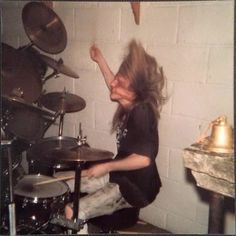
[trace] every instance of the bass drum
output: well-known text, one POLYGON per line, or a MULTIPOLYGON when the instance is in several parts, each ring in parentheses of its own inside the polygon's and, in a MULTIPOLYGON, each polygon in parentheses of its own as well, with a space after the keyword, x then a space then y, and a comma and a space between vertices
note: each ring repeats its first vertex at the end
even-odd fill
MULTIPOLYGON (((22 152, 23 152, 29 148, 29 143, 26 143, 25 141, 18 139, 16 139, 12 141, 11 146, 11 150, 12 168, 13 170, 17 168, 21 162, 22 160, 22 152)), ((1 146, 1 179, 8 177, 8 151, 6 146, 2 145, 1 146)))
POLYGON ((10 137, 16 137, 19 139, 27 141, 25 142, 33 143, 42 138, 46 131, 49 127, 54 121, 54 114, 33 104, 28 103, 22 99, 13 97, 2 96, 2 120, 4 132, 10 137))

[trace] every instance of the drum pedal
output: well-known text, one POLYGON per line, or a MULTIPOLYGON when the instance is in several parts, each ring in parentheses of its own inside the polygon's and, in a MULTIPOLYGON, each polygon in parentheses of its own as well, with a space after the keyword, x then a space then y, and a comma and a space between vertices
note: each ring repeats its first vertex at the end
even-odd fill
POLYGON ((71 220, 67 219, 63 216, 59 215, 57 215, 51 219, 50 222, 51 224, 55 224, 66 228, 78 231, 83 228, 83 227, 86 222, 85 220, 77 219, 76 220, 76 221, 71 220))

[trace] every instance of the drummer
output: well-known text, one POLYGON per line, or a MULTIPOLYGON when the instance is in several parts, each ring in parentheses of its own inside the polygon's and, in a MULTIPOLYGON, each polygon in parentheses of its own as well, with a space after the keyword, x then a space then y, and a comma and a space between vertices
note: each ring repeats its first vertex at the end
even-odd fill
MULTIPOLYGON (((142 45, 134 40, 129 43, 128 52, 120 66, 118 71, 115 75, 109 67, 101 51, 96 45, 92 45, 90 49, 90 58, 97 63, 104 77, 106 83, 110 91, 110 97, 112 101, 118 102, 118 107, 113 118, 112 131, 116 131, 118 153, 113 160, 103 163, 95 164, 88 169, 82 171, 81 185, 80 192, 85 192, 89 194, 79 200, 79 218, 87 220, 96 216, 111 214, 116 211, 123 208, 135 207, 142 208, 153 202, 160 190, 161 182, 155 161, 158 151, 159 144, 158 131, 158 120, 160 117, 160 110, 165 101, 162 90, 164 86, 165 80, 162 69, 158 65, 154 57, 150 56, 144 49, 142 45)), ((65 214, 68 219, 73 218, 73 204, 68 204, 65 208, 65 214)), ((74 189, 74 180, 68 181, 68 184, 73 192, 74 189)))

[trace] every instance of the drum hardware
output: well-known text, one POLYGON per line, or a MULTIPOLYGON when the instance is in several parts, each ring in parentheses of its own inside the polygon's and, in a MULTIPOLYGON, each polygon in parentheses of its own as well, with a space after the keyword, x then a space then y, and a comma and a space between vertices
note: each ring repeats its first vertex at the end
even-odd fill
POLYGON ((22 89, 23 88, 18 87, 20 88, 14 88, 12 91, 11 96, 18 97, 19 98, 23 98, 24 93, 22 89))
POLYGON ((80 146, 84 145, 88 147, 90 145, 87 145, 87 136, 84 136, 83 138, 82 126, 80 121, 79 126, 79 134, 77 138, 78 142, 78 146, 80 146))
POLYGON ((48 222, 45 223, 41 225, 34 226, 30 226, 30 225, 24 223, 20 224, 17 225, 17 236, 18 234, 21 235, 27 235, 25 234, 29 235, 34 234, 40 235, 38 234, 43 234, 47 235, 47 232, 45 232, 46 227, 48 226, 48 222))
POLYGON ((60 115, 59 129, 59 134, 57 135, 62 136, 64 121, 64 117, 65 113, 63 111, 60 115))
POLYGON ((35 45, 42 50, 48 53, 55 54, 62 52, 65 48, 67 43, 67 35, 65 27, 61 20, 53 10, 44 4, 40 2, 28 2, 24 7, 22 11, 22 19, 25 31, 31 42, 31 43, 35 45))
POLYGON ((9 223, 10 235, 16 235, 16 223, 15 206, 13 190, 13 179, 12 164, 12 160, 11 151, 12 140, 1 140, 1 145, 7 147, 8 155, 8 164, 9 182, 9 199, 10 201, 8 206, 9 212, 9 223))
POLYGON ((65 88, 63 92, 54 92, 43 95, 41 97, 39 100, 40 104, 41 104, 48 109, 54 111, 59 111, 60 113, 59 131, 58 136, 62 136, 63 131, 64 117, 65 113, 76 112, 81 110, 85 108, 86 104, 85 100, 78 96, 70 93, 66 93, 65 88))
POLYGON ((57 215, 51 218, 50 223, 62 226, 63 227, 74 230, 74 231, 78 231, 81 230, 86 222, 85 220, 78 219, 78 218, 75 220, 71 220, 67 219, 63 216, 59 215, 57 215))
MULTIPOLYGON (((112 158, 114 154, 113 153, 108 151, 91 148, 83 146, 78 146, 77 144, 77 146, 73 148, 72 146, 72 150, 60 148, 61 149, 52 149, 52 150, 45 153, 40 156, 41 161, 44 161, 48 163, 74 163, 75 165, 75 177, 73 207, 73 215, 72 219, 75 221, 79 217, 78 212, 79 214, 79 208, 80 190, 81 171, 83 164, 87 161, 92 161, 110 159, 112 158)), ((35 157, 38 158, 40 157, 35 157)), ((78 229, 74 230, 75 231, 78 229)))
MULTIPOLYGON (((25 31, 30 40, 29 44, 23 47, 16 49, 6 44, 2 43, 2 66, 1 75, 2 79, 3 103, 3 115, 1 119, 2 128, 6 133, 6 138, 10 139, 13 138, 8 144, 6 140, 0 144, 6 146, 10 155, 9 146, 13 149, 12 142, 18 139, 23 141, 35 148, 37 145, 36 154, 39 155, 45 150, 39 148, 46 147, 46 152, 54 148, 59 149, 64 146, 69 149, 86 144, 86 138, 81 135, 76 139, 63 137, 62 133, 65 113, 74 112, 84 109, 86 104, 83 99, 75 95, 64 92, 62 97, 59 98, 59 104, 53 105, 52 109, 45 107, 55 112, 55 115, 33 104, 37 102, 42 92, 42 87, 45 82, 52 77, 56 77, 61 73, 73 78, 80 78, 77 74, 64 64, 62 58, 57 61, 38 52, 33 46, 37 47, 45 52, 54 54, 62 52, 65 48, 67 43, 67 37, 65 27, 57 15, 49 8, 42 3, 36 2, 30 2, 25 5, 22 12, 22 19, 25 31), (59 134, 60 137, 53 139, 48 139, 49 143, 45 144, 41 139, 48 128, 60 115, 59 134), (53 69, 53 73, 45 77, 48 66, 53 69)), ((9 177, 10 186, 9 191, 9 197, 10 201, 9 208, 9 221, 11 236, 17 230, 15 226, 16 221, 15 210, 15 205, 12 198, 12 189, 14 185, 12 179, 12 169, 17 167, 12 166, 12 160, 8 163, 9 169, 6 173, 9 177)), ((82 162, 75 161, 62 161, 62 164, 70 165, 71 163, 76 164, 76 183, 78 183, 80 177, 82 162)), ((30 205, 29 196, 25 197, 23 192, 23 196, 16 195, 17 201, 23 197, 27 198, 22 202, 22 207, 26 207, 30 205)), ((45 227, 49 223, 47 222, 42 225, 31 226, 27 226, 33 233, 45 227)), ((79 210, 75 202, 75 212, 79 210)), ((9 154, 9 159, 13 159, 9 154)), ((75 194, 79 197, 79 192, 75 194)), ((19 179, 18 183, 23 182, 19 179)), ((16 191, 19 186, 17 183, 16 191)), ((45 198, 43 203, 47 202, 45 198)), ((23 229, 25 226, 23 222, 23 229)))
POLYGON ((44 78, 42 80, 43 84, 48 80, 54 77, 54 78, 58 78, 59 76, 57 71, 53 71, 53 72, 44 78))
POLYGON ((69 66, 64 65, 62 58, 61 58, 57 61, 45 55, 41 54, 40 56, 42 61, 45 61, 43 62, 54 70, 54 72, 52 73, 57 74, 61 73, 63 74, 76 79, 79 78, 79 77, 76 72, 75 72, 68 67, 69 66))

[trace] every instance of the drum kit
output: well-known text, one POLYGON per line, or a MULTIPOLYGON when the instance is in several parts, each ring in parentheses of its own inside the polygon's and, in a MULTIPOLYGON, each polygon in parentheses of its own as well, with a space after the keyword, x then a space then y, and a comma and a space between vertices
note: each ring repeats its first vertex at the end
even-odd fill
POLYGON ((66 30, 62 22, 55 12, 42 2, 28 2, 22 10, 22 20, 25 31, 30 41, 28 45, 16 49, 6 43, 2 43, 2 63, 1 74, 2 80, 1 109, 1 181, 1 234, 8 234, 12 235, 21 234, 61 233, 61 229, 72 229, 75 233, 83 227, 84 221, 78 219, 79 207, 81 170, 88 163, 110 159, 114 156, 111 152, 94 148, 90 148, 82 134, 81 125, 78 138, 63 136, 64 117, 67 113, 78 112, 86 107, 86 101, 79 96, 66 91, 46 93, 42 90, 47 80, 62 74, 75 79, 79 78, 78 74, 64 64, 62 59, 56 60, 40 52, 43 51, 49 54, 58 54, 66 48, 67 42, 66 30), (75 171, 75 186, 73 198, 74 210, 72 221, 66 220, 63 216, 64 208, 72 196, 66 183, 62 180, 57 179, 51 175, 43 175, 37 168, 38 163, 43 163, 54 171, 68 169, 75 171), (59 127, 58 136, 43 138, 49 127, 55 123, 59 118, 59 127), (21 165, 21 159, 23 151, 26 151, 28 164, 32 167, 27 175, 21 165), (51 74, 46 75, 48 68, 54 69, 51 74))

